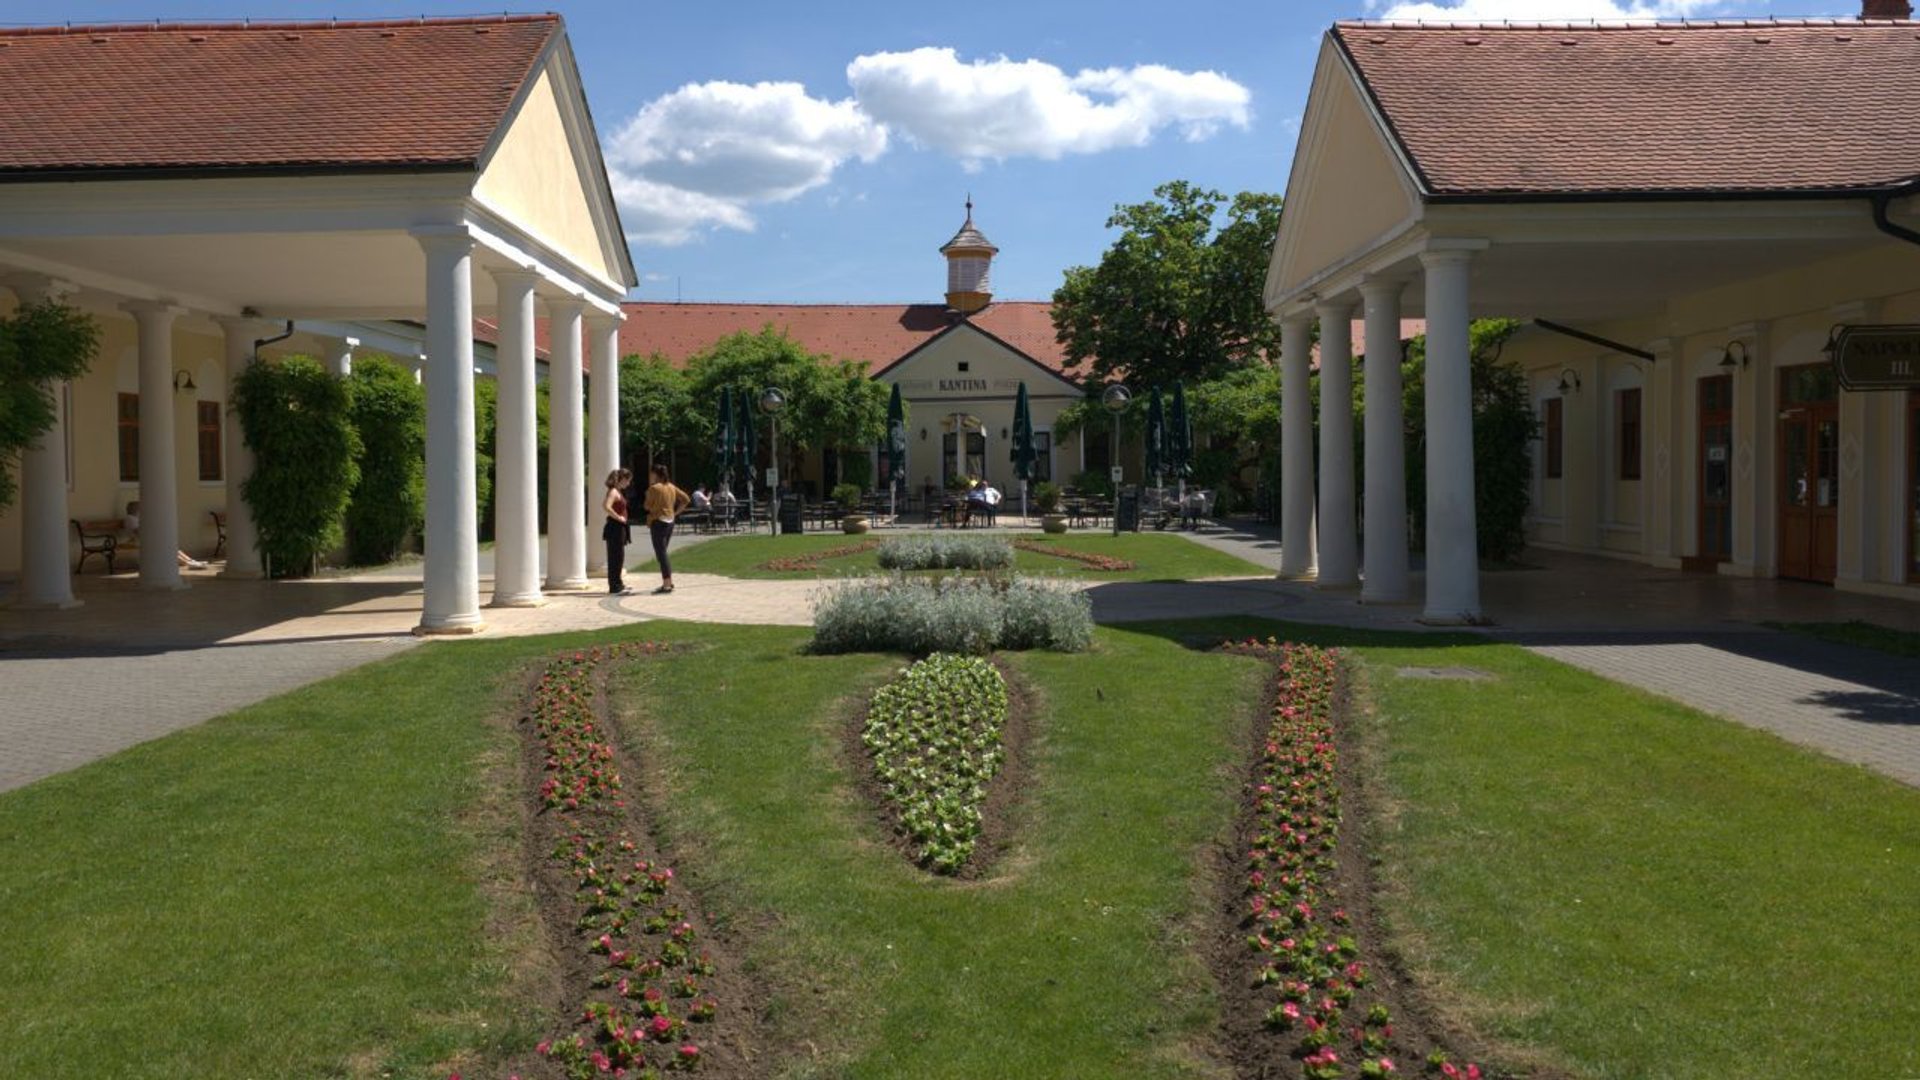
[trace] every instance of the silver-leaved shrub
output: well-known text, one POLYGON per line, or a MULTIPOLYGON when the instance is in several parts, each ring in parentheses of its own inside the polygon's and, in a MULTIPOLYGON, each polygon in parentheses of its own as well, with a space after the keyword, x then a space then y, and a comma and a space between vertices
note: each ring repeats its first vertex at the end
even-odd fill
POLYGON ((815 598, 813 651, 824 653, 899 651, 917 655, 945 652, 980 655, 998 648, 1082 651, 1091 644, 1092 627, 1090 603, 1083 593, 1069 586, 1019 578, 1006 583, 974 578, 918 579, 893 577, 857 579, 834 587, 815 598))
POLYGON ((882 542, 876 554, 879 565, 888 570, 962 569, 975 570, 1005 569, 1014 563, 1014 548, 1004 537, 934 533, 888 538, 882 542))

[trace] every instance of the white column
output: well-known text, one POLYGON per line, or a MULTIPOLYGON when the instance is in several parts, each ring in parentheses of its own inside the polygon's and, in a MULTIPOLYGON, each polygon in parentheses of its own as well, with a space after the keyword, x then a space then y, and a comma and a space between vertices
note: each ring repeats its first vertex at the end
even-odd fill
POLYGON ((226 564, 221 576, 231 578, 259 578, 263 572, 256 525, 241 489, 254 472, 255 454, 245 440, 237 412, 232 407, 233 389, 253 359, 253 342, 264 334, 261 323, 248 318, 222 317, 217 320, 224 331, 224 349, 228 399, 223 420, 223 443, 227 529, 226 564))
POLYGON ((416 233, 426 257, 427 349, 429 360, 424 369, 427 417, 424 595, 422 619, 416 634, 469 634, 483 628, 479 607, 471 275, 472 236, 457 229, 416 233))
POLYGON ((1282 320, 1281 394, 1282 398, 1282 488, 1281 492, 1282 542, 1280 576, 1290 578, 1311 577, 1316 563, 1314 544, 1313 408, 1310 396, 1311 316, 1297 315, 1282 320))
POLYGON ((339 378, 345 378, 351 375, 353 350, 358 346, 360 340, 350 337, 327 340, 327 351, 324 362, 328 372, 339 378))
POLYGON ((178 549, 178 485, 176 477, 172 335, 173 322, 185 309, 160 301, 131 301, 121 306, 136 318, 138 342, 138 385, 140 404, 139 444, 138 448, 140 508, 139 520, 140 580, 143 587, 159 589, 183 588, 176 556, 178 549))
POLYGON ((538 516, 534 290, 540 276, 531 270, 493 270, 497 296, 498 342, 496 347, 498 395, 496 422, 494 556, 493 607, 535 606, 541 603, 538 516))
MULTIPOLYGON (((21 578, 15 606, 34 609, 63 609, 81 606, 73 595, 69 555, 65 401, 64 384, 56 381, 45 387, 52 397, 54 416, 52 425, 21 456, 19 489, 22 524, 21 578)), ((6 281, 23 306, 59 300, 78 290, 73 284, 39 275, 19 275, 6 281)))
MULTIPOLYGON (((600 491, 607 475, 619 467, 620 457, 618 330, 621 322, 617 315, 596 314, 586 319, 588 339, 591 344, 591 394, 588 483, 589 490, 600 491)), ((589 573, 603 573, 607 570, 605 546, 589 537, 586 549, 586 568, 589 573)), ((589 499, 589 515, 598 507, 589 499)))
POLYGON ((550 400, 549 497, 546 587, 549 591, 586 589, 585 464, 582 386, 581 339, 583 302, 573 298, 548 300, 550 334, 548 391, 550 400))
POLYGON ((1401 368, 1400 299, 1405 283, 1397 279, 1368 279, 1360 288, 1365 308, 1364 497, 1365 501, 1364 576, 1361 598, 1363 603, 1399 603, 1410 598, 1405 481, 1403 390, 1401 368))
POLYGON ((1426 272, 1426 306, 1427 328, 1425 388, 1427 497, 1426 598, 1423 621, 1442 624, 1476 622, 1481 616, 1478 576, 1469 326, 1469 267, 1472 251, 1445 249, 1424 251, 1420 257, 1426 272))
POLYGON ((1344 301, 1328 301, 1317 305, 1320 327, 1320 462, 1318 512, 1317 584, 1327 588, 1346 588, 1358 584, 1355 475, 1353 457, 1351 303, 1344 301))

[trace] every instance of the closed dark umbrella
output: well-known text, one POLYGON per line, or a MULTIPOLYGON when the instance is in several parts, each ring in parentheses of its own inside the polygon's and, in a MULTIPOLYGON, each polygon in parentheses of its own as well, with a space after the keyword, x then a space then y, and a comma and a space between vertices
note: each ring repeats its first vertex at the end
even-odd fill
POLYGON ((730 387, 723 387, 719 401, 718 418, 713 448, 714 466, 720 484, 730 490, 733 459, 733 416, 730 387))
POLYGON ((1175 381, 1168 415, 1167 452, 1169 471, 1183 480, 1192 474, 1193 454, 1192 433, 1183 382, 1175 381))
POLYGON ((1032 478, 1037 457, 1027 388, 1022 380, 1018 385, 1013 422, 1011 455, 1015 475, 1021 482, 1021 498, 1022 520, 1027 517, 1027 493, 1028 483, 1032 478))
POLYGON ((757 463, 757 437, 752 409, 751 393, 744 390, 734 397, 735 421, 733 429, 736 451, 746 478, 749 524, 753 519, 753 495, 755 484, 754 470, 757 463))
POLYGON ((891 515, 898 519, 897 494, 904 481, 904 473, 906 468, 907 434, 904 403, 898 383, 892 386, 887 417, 887 429, 888 433, 886 450, 888 465, 890 504, 891 515))
POLYGON ((1145 452, 1145 467, 1147 474, 1154 478, 1154 487, 1159 487, 1166 460, 1166 431, 1165 414, 1160 389, 1156 385, 1151 392, 1147 424, 1145 452))

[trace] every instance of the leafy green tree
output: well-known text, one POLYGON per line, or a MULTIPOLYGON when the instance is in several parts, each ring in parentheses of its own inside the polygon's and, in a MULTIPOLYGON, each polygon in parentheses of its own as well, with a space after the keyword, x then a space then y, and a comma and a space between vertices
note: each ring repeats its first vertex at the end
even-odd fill
POLYGON ((351 396, 347 381, 333 376, 317 361, 307 356, 291 356, 276 363, 252 362, 236 381, 231 394, 246 442, 256 451, 255 473, 241 486, 259 532, 259 545, 275 576, 303 575, 317 558, 340 543, 344 512, 358 476, 359 438, 352 419, 351 396))
POLYGON ((353 487, 345 518, 347 561, 355 565, 376 565, 394 560, 409 535, 418 535, 422 527, 424 501, 425 394, 410 372, 385 356, 371 355, 356 358, 348 383, 351 393, 351 418, 361 446, 358 480, 353 487))
MULTIPOLYGON (((1530 505, 1531 460, 1529 443, 1537 437, 1537 424, 1528 397, 1525 378, 1517 365, 1500 359, 1504 343, 1521 325, 1510 319, 1476 320, 1470 328, 1477 542, 1480 557, 1491 561, 1514 561, 1525 547, 1524 519, 1530 505)), ((1425 433, 1424 388, 1425 338, 1416 338, 1403 367, 1408 509, 1412 519, 1410 541, 1418 547, 1425 538, 1425 433)))
POLYGON ((1071 267, 1053 298, 1052 320, 1070 368, 1086 364, 1093 380, 1126 379, 1136 390, 1181 379, 1194 383, 1218 377, 1234 367, 1266 359, 1278 349, 1278 330, 1263 306, 1262 287, 1280 216, 1280 196, 1243 191, 1227 203, 1221 193, 1175 180, 1155 189, 1153 201, 1117 207, 1106 226, 1122 231, 1095 267, 1071 267))
MULTIPOLYGON (((498 382, 492 378, 475 378, 476 463, 476 502, 478 509, 478 535, 483 540, 493 540, 495 473, 496 431, 498 407, 498 382)), ((535 399, 536 429, 536 519, 541 530, 545 529, 546 515, 550 407, 547 393, 541 388, 536 388, 535 399)))
POLYGON ((54 381, 77 378, 87 371, 98 352, 99 330, 91 315, 52 300, 23 306, 0 321, 0 510, 7 508, 17 496, 15 462, 54 424, 59 412, 51 387, 54 381))
POLYGON ((630 356, 623 359, 619 374, 619 420, 622 461, 650 468, 655 457, 683 445, 696 444, 711 434, 714 416, 702 416, 694 407, 691 381, 687 372, 672 365, 664 356, 658 354, 645 358, 630 356))
POLYGON ((687 369, 693 408, 703 418, 698 438, 710 440, 714 432, 717 404, 722 386, 756 403, 763 388, 777 387, 786 393, 788 404, 780 416, 781 448, 791 456, 781 469, 786 474, 798 453, 830 447, 863 451, 885 435, 888 387, 869 378, 859 364, 807 353, 799 343, 770 325, 755 333, 739 332, 723 338, 711 348, 690 358, 687 369))

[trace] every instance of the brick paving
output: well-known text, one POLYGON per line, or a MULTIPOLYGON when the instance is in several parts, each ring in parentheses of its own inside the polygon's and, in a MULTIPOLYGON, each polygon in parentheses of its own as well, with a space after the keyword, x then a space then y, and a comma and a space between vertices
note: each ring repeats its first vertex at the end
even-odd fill
MULTIPOLYGON (((190 589, 175 593, 144 593, 130 576, 77 582, 85 607, 65 612, 0 611, 0 792, 417 645, 410 633, 420 610, 419 565, 306 582, 232 582, 190 572, 190 589)), ((1920 665, 1758 628, 1760 620, 1807 621, 1856 618, 1920 632, 1920 603, 1849 595, 1814 586, 1669 573, 1624 562, 1548 553, 1530 557, 1535 566, 1483 575, 1485 607, 1498 621, 1484 634, 1704 709, 1920 786, 1920 665)), ((652 595, 650 575, 629 575, 637 594, 615 598, 596 592, 552 596, 538 609, 486 609, 487 637, 600 629, 658 618, 739 624, 806 625, 822 582, 745 580, 682 573, 672 595, 652 595)), ((1096 620, 1104 624, 1238 614, 1358 628, 1421 631, 1418 605, 1361 605, 1354 593, 1259 577, 1188 582, 1118 582, 1088 586, 1096 620)), ((1177 535, 1270 568, 1278 566, 1277 529, 1238 522, 1177 535)), ((456 637, 431 647, 460 647, 456 637)))

